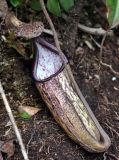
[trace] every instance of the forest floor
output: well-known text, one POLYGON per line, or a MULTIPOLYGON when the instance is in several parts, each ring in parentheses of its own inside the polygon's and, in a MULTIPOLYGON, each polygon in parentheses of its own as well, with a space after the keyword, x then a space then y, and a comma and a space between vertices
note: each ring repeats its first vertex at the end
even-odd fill
MULTIPOLYGON (((100 48, 94 43, 93 39, 101 45, 102 37, 98 36, 90 35, 78 29, 78 22, 82 23, 87 26, 94 27, 100 27, 101 25, 105 26, 105 20, 101 16, 99 9, 100 4, 98 1, 92 2, 92 0, 79 0, 69 14, 63 13, 62 17, 58 18, 52 15, 51 16, 57 31, 61 43, 61 47, 68 59, 73 73, 79 87, 94 113, 101 125, 108 134, 111 139, 111 146, 107 152, 98 154, 89 153, 82 148, 82 147, 71 140, 63 130, 56 122, 37 91, 32 75, 32 60, 26 60, 13 49, 9 47, 9 45, 1 40, 0 41, 0 78, 14 115, 18 126, 22 135, 24 143, 27 149, 30 160, 119 160, 119 77, 112 73, 111 70, 103 66, 99 67, 100 48), (20 104, 27 106, 32 106, 39 107, 40 111, 29 120, 25 120, 20 117, 17 109, 20 104), (88 41, 94 48, 90 49, 85 42, 88 41)), ((118 27, 115 32, 114 36, 105 38, 102 58, 102 62, 112 65, 115 71, 119 71, 119 40, 118 27)), ((5 140, 11 138, 15 138, 15 136, 11 126, 6 126, 9 121, 9 117, 8 116, 1 98, 0 99, 0 140, 5 140)), ((49 28, 48 24, 42 12, 35 15, 31 10, 24 12, 20 18, 27 20, 28 16, 44 21, 45 28, 49 28)), ((18 143, 15 143, 15 152, 11 160, 23 160, 23 158, 18 143)), ((42 36, 46 39, 53 41, 53 37, 43 34, 42 36)), ((28 50, 31 54, 32 52, 31 45, 28 50)), ((5 34, 4 31, 0 31, 1 35, 5 34)))

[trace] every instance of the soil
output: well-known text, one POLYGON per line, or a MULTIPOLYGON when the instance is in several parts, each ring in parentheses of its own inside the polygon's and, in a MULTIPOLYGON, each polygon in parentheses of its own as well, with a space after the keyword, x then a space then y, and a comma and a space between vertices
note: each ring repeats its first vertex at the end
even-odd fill
MULTIPOLYGON (((93 27, 106 26, 106 22, 104 18, 102 18, 102 12, 100 12, 101 5, 102 3, 98 1, 93 2, 90 0, 81 0, 76 2, 76 4, 72 10, 68 13, 62 13, 62 17, 57 18, 51 14, 51 17, 57 30, 61 45, 63 51, 68 58, 73 73, 78 85, 98 120, 111 139, 111 147, 104 153, 96 154, 85 151, 82 147, 71 140, 63 130, 55 121, 42 99, 37 90, 32 76, 32 60, 26 60, 15 50, 11 48, 9 44, 4 42, 2 37, 0 41, 1 48, 0 49, 0 79, 4 87, 5 92, 8 99, 18 126, 22 135, 24 143, 26 146, 30 160, 119 160, 119 77, 113 73, 109 68, 99 65, 100 58, 100 49, 92 39, 92 38, 101 45, 102 37, 98 36, 92 36, 78 29, 78 22, 82 23, 87 26, 93 27), (19 105, 39 107, 41 109, 38 113, 28 120, 21 119, 17 109, 19 105), (90 49, 85 42, 88 41, 94 48, 90 49)), ((115 71, 119 71, 119 44, 118 27, 115 32, 114 36, 106 38, 103 49, 102 61, 112 66, 115 71)), ((17 141, 11 126, 7 126, 9 119, 1 98, 0 99, 0 140, 4 140, 12 138, 16 139, 15 148, 15 152, 11 160, 22 160, 23 158, 17 141)), ((39 19, 43 21, 45 25, 45 28, 49 28, 48 24, 43 14, 34 12, 29 9, 29 12, 25 11, 29 8, 27 8, 21 15, 18 11, 18 15, 21 19, 25 19, 22 17, 30 17, 39 19)), ((42 36, 46 39, 53 41, 52 37, 44 34, 42 36)), ((30 55, 32 52, 31 45, 28 49, 30 55)), ((3 29, 1 32, 1 36, 6 34, 3 29)), ((26 42, 26 41, 21 39, 21 41, 26 42)))

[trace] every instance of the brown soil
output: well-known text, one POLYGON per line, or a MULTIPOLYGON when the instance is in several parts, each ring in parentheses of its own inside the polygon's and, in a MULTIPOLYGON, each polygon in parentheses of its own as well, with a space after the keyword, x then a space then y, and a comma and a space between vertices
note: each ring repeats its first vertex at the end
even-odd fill
MULTIPOLYGON (((47 107, 42 100, 35 86, 34 81, 32 78, 31 70, 32 66, 32 61, 26 60, 2 40, 0 42, 1 47, 0 50, 0 77, 18 126, 22 134, 23 139, 28 151, 30 160, 115 160, 119 159, 119 79, 108 68, 101 66, 99 70, 99 62, 100 50, 92 40, 90 35, 79 30, 77 26, 79 22, 81 22, 86 25, 94 27, 106 24, 96 8, 99 6, 98 1, 94 2, 87 0, 80 0, 70 12, 69 14, 63 13, 62 17, 58 18, 51 16, 57 30, 62 45, 61 46, 64 52, 67 56, 76 80, 82 92, 96 116, 102 126, 111 138, 112 145, 107 152, 98 154, 89 153, 70 139, 55 121, 47 107), (30 119, 25 121, 18 114, 17 108, 20 104, 30 106, 36 106, 42 110, 30 119), (85 40, 89 41, 95 49, 93 50, 89 49, 85 42, 85 40)), ((105 41, 104 46, 102 61, 113 66, 114 70, 119 71, 119 44, 118 29, 113 37, 107 37, 105 41)), ((0 140, 5 140, 15 136, 14 135, 12 129, 8 132, 10 127, 5 126, 9 120, 3 104, 2 99, 0 99, 0 107, 1 105, 0 114, 0 140)), ((11 160, 22 160, 23 158, 18 144, 16 141, 16 148, 15 153, 11 160)), ((40 13, 36 18, 40 17, 44 23, 47 29, 48 25, 44 16, 40 13)), ((102 37, 92 36, 100 45, 102 37)), ((43 34, 44 39, 53 39, 49 36, 43 34)), ((4 30, 0 33, 3 35, 4 30)), ((29 49, 29 50, 31 54, 31 49, 29 49)), ((29 13, 25 14, 25 16, 29 13)))

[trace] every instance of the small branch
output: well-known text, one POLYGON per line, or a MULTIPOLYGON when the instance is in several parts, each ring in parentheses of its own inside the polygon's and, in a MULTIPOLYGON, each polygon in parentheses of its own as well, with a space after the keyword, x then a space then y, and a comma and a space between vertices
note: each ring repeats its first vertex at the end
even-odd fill
POLYGON ((14 115, 13 117, 12 111, 9 104, 6 96, 1 83, 0 81, 0 91, 5 107, 7 112, 9 116, 11 122, 13 126, 13 128, 15 132, 17 138, 20 146, 21 148, 22 153, 24 158, 24 160, 29 160, 28 156, 26 152, 25 146, 24 146, 22 138, 17 126, 15 122, 14 115))
POLYGON ((104 63, 102 61, 99 63, 103 66, 108 67, 106 68, 110 69, 110 71, 114 74, 119 77, 119 72, 117 72, 113 69, 111 65, 104 63))
POLYGON ((104 36, 103 36, 100 49, 99 62, 99 68, 100 70, 100 65, 102 61, 103 48, 104 44, 108 31, 106 32, 105 32, 104 36))
MULTIPOLYGON (((103 46, 108 32, 109 31, 105 32, 105 34, 103 36, 102 41, 100 46, 100 50, 99 61, 99 68, 98 73, 100 78, 100 76, 101 64, 102 60, 103 46)), ((100 80, 98 86, 99 88, 100 85, 100 80)))
MULTIPOLYGON (((90 34, 102 36, 105 35, 105 34, 107 31, 103 30, 105 29, 99 28, 93 28, 85 26, 84 25, 79 23, 78 26, 78 28, 85 32, 90 34)), ((110 29, 107 34, 109 36, 113 36, 113 31, 111 30, 110 29)))
POLYGON ((99 49, 101 46, 93 37, 91 34, 90 36, 92 40, 96 45, 99 49))
POLYGON ((104 123, 111 131, 117 135, 117 137, 119 137, 119 133, 113 128, 106 123, 104 123))
POLYGON ((52 30, 46 29, 44 29, 43 32, 52 36, 53 36, 53 34, 52 30))
POLYGON ((84 41, 85 43, 89 48, 90 49, 94 51, 95 49, 91 43, 87 40, 84 41))
POLYGON ((107 153, 106 151, 103 155, 103 157, 104 159, 102 160, 107 160, 106 152, 107 153))
POLYGON ((112 157, 116 160, 119 160, 119 157, 117 157, 113 154, 111 154, 107 153, 108 156, 112 157))
POLYGON ((64 55, 62 51, 61 50, 60 45, 56 31, 51 19, 46 9, 44 2, 44 0, 40 0, 40 3, 45 16, 50 26, 54 36, 54 40, 57 48, 59 52, 61 58, 65 66, 65 64, 64 55))
POLYGON ((99 64, 99 70, 101 65, 108 68, 109 70, 110 68, 110 71, 114 74, 119 77, 119 72, 116 72, 112 67, 112 66, 103 62, 102 63, 102 58, 103 48, 106 37, 109 32, 108 31, 104 34, 101 44, 100 51, 99 64))
POLYGON ((27 155, 29 151, 28 148, 29 150, 29 145, 31 142, 35 133, 36 129, 36 125, 35 120, 37 118, 34 118, 34 126, 33 131, 29 140, 27 144, 27 155))
POLYGON ((106 152, 103 154, 104 159, 102 160, 107 160, 107 157, 111 157, 116 160, 119 160, 119 157, 117 157, 113 154, 110 154, 106 152))

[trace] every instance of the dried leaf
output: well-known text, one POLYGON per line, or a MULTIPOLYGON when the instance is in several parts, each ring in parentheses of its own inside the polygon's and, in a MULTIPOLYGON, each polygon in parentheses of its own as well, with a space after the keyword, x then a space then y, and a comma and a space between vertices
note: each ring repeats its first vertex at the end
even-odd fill
POLYGON ((15 147, 13 143, 13 140, 8 140, 10 141, 4 141, 6 142, 1 141, 2 146, 1 144, 0 149, 0 151, 4 153, 7 153, 8 158, 9 158, 13 156, 15 151, 15 147))
MULTIPOLYGON (((21 106, 23 105, 19 106, 18 111, 19 109, 19 111, 22 115, 23 118, 26 117, 28 117, 29 114, 30 117, 29 118, 33 116, 34 115, 41 110, 40 109, 40 108, 33 107, 27 106, 21 106), (23 117, 23 116, 24 116, 24 117, 23 117)), ((28 118, 27 118, 27 119, 28 119, 28 118)))
POLYGON ((17 39, 16 41, 15 36, 13 32, 9 32, 9 36, 7 38, 7 42, 9 46, 10 47, 14 49, 22 56, 27 60, 28 59, 30 59, 29 56, 26 51, 26 47, 30 45, 29 44, 28 42, 21 42, 21 41, 17 39))
POLYGON ((18 41, 15 42, 14 40, 14 44, 13 42, 10 46, 14 49, 22 56, 26 59, 31 59, 29 58, 28 57, 28 56, 25 50, 25 44, 22 43, 18 41))
POLYGON ((5 127, 9 127, 13 125, 12 124, 10 120, 9 120, 5 126, 5 127))
POLYGON ((12 131, 11 132, 11 127, 7 130, 6 130, 5 134, 2 136, 6 136, 5 137, 10 135, 12 131))

